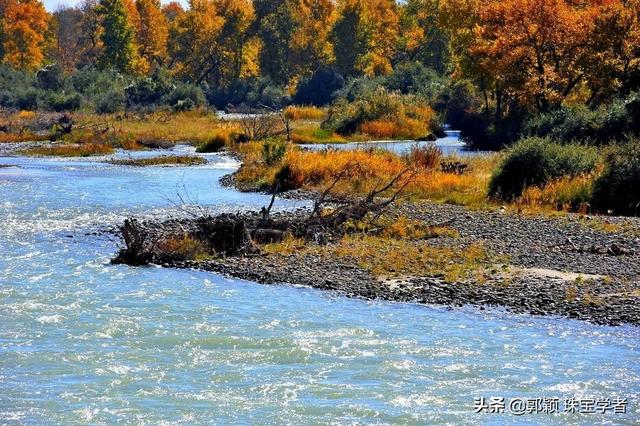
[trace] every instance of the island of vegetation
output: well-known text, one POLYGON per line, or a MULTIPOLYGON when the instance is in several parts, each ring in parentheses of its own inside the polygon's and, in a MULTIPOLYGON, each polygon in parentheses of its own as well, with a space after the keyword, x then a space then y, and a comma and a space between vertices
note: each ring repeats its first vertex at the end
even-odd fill
POLYGON ((197 0, 184 10, 177 2, 161 6, 157 0, 88 0, 74 8, 61 8, 50 15, 38 0, 2 0, 0 6, 0 152, 5 155, 102 157, 118 166, 199 165, 210 152, 237 157, 242 166, 223 183, 241 190, 272 193, 272 204, 234 215, 204 215, 154 222, 128 220, 121 229, 125 247, 113 261, 130 264, 198 268, 270 284, 289 283, 335 290, 351 296, 450 305, 504 306, 517 312, 558 315, 609 324, 640 323, 640 70, 640 2, 636 0, 586 1, 517 0, 477 2, 462 0, 358 0, 322 1, 197 0), (120 159, 113 152, 165 148, 190 143, 198 151, 187 156, 120 159), (435 142, 451 129, 458 130, 468 150, 482 151, 482 155, 445 155, 435 142), (340 143, 382 141, 416 141, 414 147, 398 154, 379 148, 339 149, 340 143), (278 197, 308 198, 313 206, 305 211, 287 212, 278 210, 278 197), (326 149, 310 149, 316 144, 328 144, 326 149))

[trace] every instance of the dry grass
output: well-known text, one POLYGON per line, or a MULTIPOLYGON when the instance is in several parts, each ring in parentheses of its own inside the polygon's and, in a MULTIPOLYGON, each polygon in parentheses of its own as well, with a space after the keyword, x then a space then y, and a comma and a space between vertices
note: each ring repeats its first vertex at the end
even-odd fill
POLYGON ((28 148, 28 149, 21 151, 21 154, 29 156, 49 156, 72 157, 85 157, 110 154, 114 152, 114 148, 109 145, 101 143, 86 143, 82 144, 69 144, 48 146, 28 148))
MULTIPOLYGON (((318 123, 310 123, 298 124, 296 123, 293 127, 292 138, 292 142, 299 144, 337 143, 344 143, 348 141, 346 138, 333 132, 321 128, 318 123)), ((349 141, 354 139, 358 138, 349 138, 349 141)))
POLYGON ((139 167, 158 166, 192 166, 206 164, 207 160, 201 157, 193 156, 163 156, 159 157, 138 159, 121 159, 108 161, 113 164, 119 165, 139 167))
POLYGON ((220 132, 226 132, 239 131, 238 123, 222 122, 217 119, 214 114, 200 111, 190 111, 181 113, 165 112, 159 112, 140 117, 125 117, 110 115, 102 116, 77 114, 74 118, 79 126, 92 126, 103 127, 107 124, 118 139, 123 138, 131 139, 143 145, 148 145, 183 142, 198 145, 205 142, 220 132))
POLYGON ((521 197, 516 200, 515 204, 523 208, 543 210, 571 211, 583 213, 590 213, 590 204, 595 178, 596 174, 591 174, 574 177, 566 176, 551 182, 543 187, 538 187, 534 186, 525 189, 521 197))
MULTIPOLYGON (((293 147, 288 150, 282 163, 270 166, 264 163, 261 157, 262 145, 258 143, 242 144, 235 148, 245 160, 236 177, 239 182, 246 185, 272 186, 276 175, 283 165, 290 169, 292 181, 296 183, 295 187, 302 187, 312 190, 323 189, 333 181, 337 175, 349 165, 356 164, 334 189, 336 193, 342 195, 362 195, 390 180, 411 165, 398 155, 385 151, 366 150, 343 151, 302 151, 293 147)), ((497 160, 492 156, 467 159, 469 171, 463 175, 451 174, 419 167, 413 182, 406 189, 405 194, 413 198, 467 205, 481 205, 487 203, 486 190, 489 178, 497 160)))
POLYGON ((447 237, 452 238, 458 238, 459 234, 456 230, 445 226, 433 226, 421 221, 411 220, 405 216, 401 216, 385 226, 381 236, 396 239, 426 239, 447 237))
POLYGON ((371 137, 381 139, 418 139, 426 137, 430 132, 427 122, 420 120, 405 117, 396 120, 384 119, 364 122, 360 127, 360 132, 371 137))
POLYGON ((204 260, 212 255, 207 248, 202 242, 187 235, 171 235, 157 242, 158 249, 168 257, 175 260, 204 260))
POLYGON ((49 140, 49 136, 44 134, 36 134, 32 132, 26 131, 27 132, 12 133, 8 133, 0 132, 0 143, 11 143, 24 142, 45 141, 49 140))
POLYGON ((288 106, 284 111, 285 117, 289 120, 304 120, 321 121, 325 119, 327 115, 326 111, 315 107, 309 106, 288 106))
POLYGON ((424 144, 426 145, 412 147, 408 153, 404 157, 407 162, 417 167, 420 167, 428 169, 434 169, 438 167, 443 157, 442 151, 434 144, 424 144))
MULTIPOLYGON (((349 164, 357 164, 348 177, 337 186, 337 192, 344 194, 364 194, 390 180, 408 166, 404 160, 395 154, 383 151, 366 151, 358 150, 352 151, 309 152, 290 151, 284 161, 291 168, 293 176, 310 189, 324 188, 341 171, 349 164)), ((486 189, 492 166, 491 159, 471 159, 470 164, 470 172, 462 175, 444 173, 438 170, 420 169, 412 182, 406 189, 406 194, 416 198, 467 204, 482 202, 486 199, 486 189)))
POLYGON ((458 283, 473 279, 481 281, 486 275, 495 260, 482 245, 475 244, 464 247, 436 247, 429 245, 428 241, 422 240, 398 239, 359 234, 345 236, 337 243, 324 246, 305 245, 303 241, 290 238, 281 243, 266 245, 264 249, 265 253, 287 255, 296 254, 317 256, 324 259, 356 265, 378 277, 433 276, 441 274, 448 283, 458 283))

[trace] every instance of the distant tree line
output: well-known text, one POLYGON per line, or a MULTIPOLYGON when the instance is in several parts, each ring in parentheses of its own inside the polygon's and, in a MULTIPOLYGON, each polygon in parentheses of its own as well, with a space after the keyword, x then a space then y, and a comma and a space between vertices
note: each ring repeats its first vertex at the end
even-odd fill
MULTIPOLYGON (((640 0, 404 0, 191 0, 186 10, 176 2, 161 5, 159 0, 86 0, 77 7, 64 7, 48 14, 40 0, 0 0, 0 59, 2 63, 0 105, 62 109, 90 104, 100 112, 142 104, 187 108, 207 101, 217 106, 297 103, 323 105, 333 102, 338 95, 347 97, 373 84, 394 91, 418 95, 429 101, 442 117, 480 147, 497 147, 508 144, 545 121, 565 119, 561 126, 570 127, 574 121, 589 121, 595 110, 614 116, 622 111, 620 105, 640 90, 640 0)), ((606 127, 595 124, 597 136, 606 139, 606 127)))

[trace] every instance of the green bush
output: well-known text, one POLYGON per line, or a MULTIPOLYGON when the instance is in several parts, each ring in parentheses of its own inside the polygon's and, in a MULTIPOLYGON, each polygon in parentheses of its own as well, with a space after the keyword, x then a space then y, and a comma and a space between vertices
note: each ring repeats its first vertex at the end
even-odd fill
POLYGON ((104 95, 98 98, 95 103, 95 111, 99 114, 110 114, 115 113, 124 109, 125 101, 125 96, 123 92, 118 90, 113 90, 108 92, 104 95))
POLYGON ((565 142, 578 141, 594 144, 602 145, 612 142, 624 141, 630 135, 638 135, 640 131, 640 93, 634 92, 624 98, 615 100, 610 103, 593 110, 583 106, 569 108, 565 107, 532 117, 525 125, 523 133, 530 136, 548 137, 554 140, 565 142))
POLYGON ((177 111, 184 111, 205 105, 207 103, 202 89, 198 86, 190 84, 179 84, 166 96, 163 98, 163 102, 177 111))
POLYGON ((226 137, 221 134, 214 136, 204 143, 197 148, 196 152, 201 153, 212 153, 221 151, 225 147, 226 143, 226 137))
POLYGON ((604 173, 595 181, 593 200, 593 206, 600 211, 611 211, 616 214, 638 216, 640 212, 640 139, 636 139, 610 149, 606 156, 604 173))
POLYGON ((69 111, 75 111, 79 109, 81 104, 81 98, 79 94, 75 93, 68 94, 55 92, 48 92, 45 98, 43 106, 45 109, 58 112, 69 111))
MULTIPOLYGON (((424 116, 428 111, 428 107, 423 99, 413 95, 405 95, 395 92, 389 92, 381 86, 371 90, 363 90, 357 98, 350 102, 348 97, 339 99, 329 108, 328 118, 323 124, 323 128, 342 135, 350 135, 358 132, 364 123, 377 120, 386 120, 399 123, 406 118, 423 122, 428 119, 424 116)), ((428 127, 431 123, 423 123, 428 127)))
POLYGON ((398 64, 390 75, 384 78, 383 83, 384 87, 391 91, 398 91, 404 94, 411 94, 418 95, 432 102, 445 90, 445 83, 444 78, 438 75, 433 69, 429 68, 418 62, 398 64))
POLYGON ((277 164, 281 162, 285 155, 286 151, 286 143, 281 141, 273 140, 268 140, 263 143, 262 148, 262 153, 263 159, 267 165, 271 166, 277 164))
POLYGON ((491 196, 509 201, 521 195, 525 188, 531 186, 541 186, 555 179, 565 176, 575 176, 593 171, 598 159, 598 153, 595 148, 574 144, 568 144, 564 145, 552 142, 548 139, 534 137, 521 140, 508 150, 504 159, 492 177, 489 186, 489 192, 491 196))

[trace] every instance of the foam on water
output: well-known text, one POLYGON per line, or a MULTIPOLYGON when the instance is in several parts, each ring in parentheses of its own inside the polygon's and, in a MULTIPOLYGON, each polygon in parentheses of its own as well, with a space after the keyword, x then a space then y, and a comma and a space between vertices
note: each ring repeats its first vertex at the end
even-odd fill
MULTIPOLYGON (((474 396, 559 396, 628 397, 630 413, 625 416, 480 417, 487 423, 537 424, 634 423, 640 419, 640 331, 631 327, 603 327, 570 320, 513 315, 497 310, 457 309, 354 300, 326 292, 287 286, 264 286, 202 272, 108 265, 118 242, 94 231, 118 225, 128 215, 180 214, 170 193, 182 187, 213 210, 258 207, 269 202, 267 195, 243 194, 218 186, 218 178, 235 167, 225 158, 211 155, 212 167, 135 169, 91 161, 3 159, 20 167, 21 173, 0 169, 0 382, 0 423, 41 424, 104 424, 117 422, 153 424, 236 423, 284 424, 335 423, 478 424, 478 417, 471 417, 474 396)), ((301 202, 279 201, 281 208, 296 208, 301 202)))

